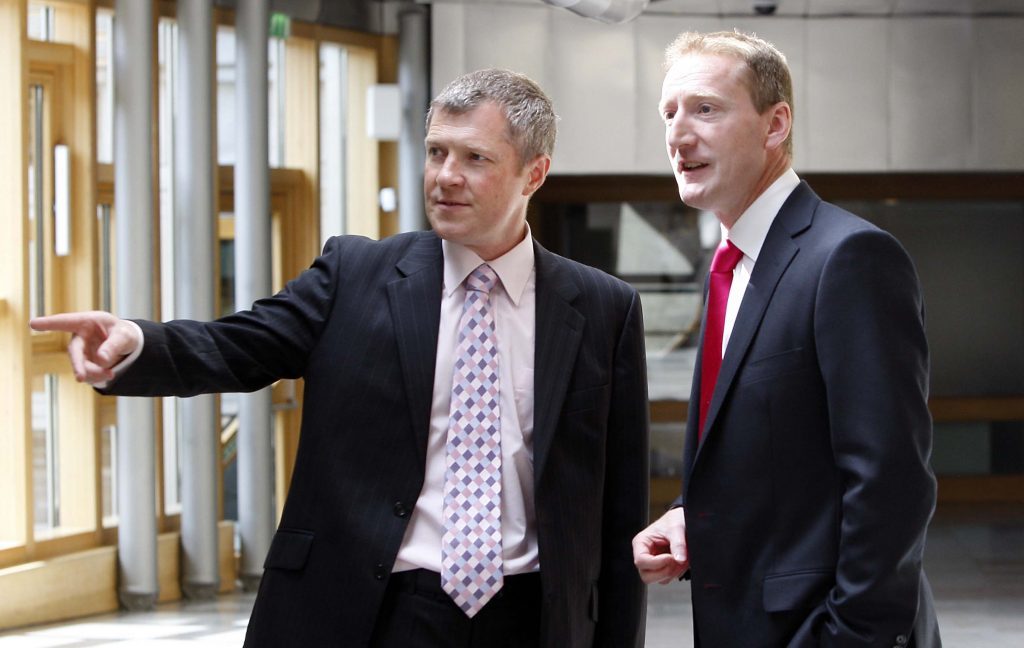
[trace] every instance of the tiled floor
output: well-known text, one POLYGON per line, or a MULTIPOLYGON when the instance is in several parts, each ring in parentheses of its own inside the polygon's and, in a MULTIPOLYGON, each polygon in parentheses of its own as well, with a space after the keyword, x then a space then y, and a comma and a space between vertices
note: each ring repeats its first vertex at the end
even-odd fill
MULTIPOLYGON (((1024 507, 976 509, 943 508, 932 523, 925 562, 937 599, 939 620, 945 645, 954 648, 1024 646, 1024 507)), ((26 629, 0 636, 0 648, 101 647, 134 648, 215 647, 226 648, 241 646, 253 595, 240 594, 222 597, 215 602, 165 605, 150 613, 111 614, 58 625, 26 629)), ((679 583, 651 589, 649 598, 647 648, 688 648, 691 643, 688 585, 679 583)))

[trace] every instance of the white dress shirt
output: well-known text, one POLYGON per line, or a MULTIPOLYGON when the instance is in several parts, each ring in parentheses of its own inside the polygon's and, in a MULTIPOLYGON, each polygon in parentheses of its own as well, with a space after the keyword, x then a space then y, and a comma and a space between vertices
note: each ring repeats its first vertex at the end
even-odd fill
POLYGON ((722 348, 723 358, 725 353, 742 299, 753 271, 754 266, 772 223, 785 201, 801 181, 793 169, 789 168, 760 195, 736 221, 731 229, 722 228, 722 237, 728 239, 743 252, 743 257, 735 269, 729 295, 723 328, 722 348))
MULTIPOLYGON (((507 575, 539 570, 534 501, 532 433, 534 412, 535 286, 534 252, 531 235, 528 229, 524 240, 503 256, 488 262, 501 281, 489 292, 494 313, 499 362, 499 388, 502 466, 501 517, 503 572, 507 575)), ((483 260, 465 246, 443 240, 444 277, 424 484, 414 509, 395 563, 394 572, 422 568, 440 572, 446 452, 454 357, 465 295, 464 280, 483 260)))

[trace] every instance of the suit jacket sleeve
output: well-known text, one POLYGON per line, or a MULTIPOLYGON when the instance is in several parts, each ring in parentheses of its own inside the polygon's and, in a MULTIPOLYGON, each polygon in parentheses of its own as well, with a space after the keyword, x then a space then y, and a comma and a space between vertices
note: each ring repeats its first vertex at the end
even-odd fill
POLYGON ((936 483, 928 463, 931 450, 931 420, 927 405, 928 354, 923 321, 923 308, 917 276, 908 255, 891 235, 877 230, 861 230, 844 239, 831 254, 823 269, 815 310, 815 338, 827 399, 834 458, 843 480, 840 542, 835 585, 824 603, 825 621, 819 636, 821 645, 866 645, 874 638, 909 634, 917 614, 925 533, 935 503, 936 483))
POLYGON ((137 321, 143 331, 145 341, 142 353, 126 371, 101 391, 124 396, 146 396, 169 395, 187 397, 202 393, 255 391, 281 378, 296 378, 302 376, 310 353, 319 338, 333 302, 333 291, 338 284, 338 269, 343 239, 333 238, 326 244, 324 254, 316 259, 313 265, 274 296, 257 301, 250 309, 210 322, 177 320, 161 324, 142 320, 137 321))
POLYGON ((635 292, 616 348, 607 440, 607 461, 605 481, 602 563, 595 646, 612 648, 643 647, 644 641, 646 590, 633 564, 631 538, 646 526, 648 517, 649 463, 647 380, 641 307, 639 297, 635 292))

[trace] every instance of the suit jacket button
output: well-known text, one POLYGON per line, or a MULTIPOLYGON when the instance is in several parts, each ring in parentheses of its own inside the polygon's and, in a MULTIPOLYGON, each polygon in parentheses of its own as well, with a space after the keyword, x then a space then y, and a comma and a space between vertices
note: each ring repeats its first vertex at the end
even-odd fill
POLYGON ((908 638, 905 634, 901 634, 896 637, 896 644, 899 646, 904 646, 908 643, 908 638))
POLYGON ((374 577, 380 581, 385 579, 386 573, 385 567, 382 563, 378 563, 375 568, 374 577))
POLYGON ((403 518, 407 516, 408 512, 404 505, 401 501, 396 501, 393 506, 393 511, 396 516, 400 518, 403 518))

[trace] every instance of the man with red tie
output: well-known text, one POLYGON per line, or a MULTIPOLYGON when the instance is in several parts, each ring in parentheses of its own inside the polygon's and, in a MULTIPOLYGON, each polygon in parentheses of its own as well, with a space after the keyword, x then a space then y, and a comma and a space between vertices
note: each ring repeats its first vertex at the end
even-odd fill
POLYGON ((927 407, 928 361, 920 286, 910 258, 894 237, 818 197, 791 169, 792 83, 784 56, 766 41, 735 31, 708 34, 682 33, 668 49, 660 112, 665 124, 667 149, 683 202, 716 214, 724 237, 711 266, 700 350, 691 394, 681 494, 667 513, 633 539, 634 559, 644 581, 668 583, 683 575, 691 580, 695 645, 714 648, 765 646, 940 646, 930 588, 922 568, 926 529, 934 508, 937 485, 928 463, 933 432, 927 407))

